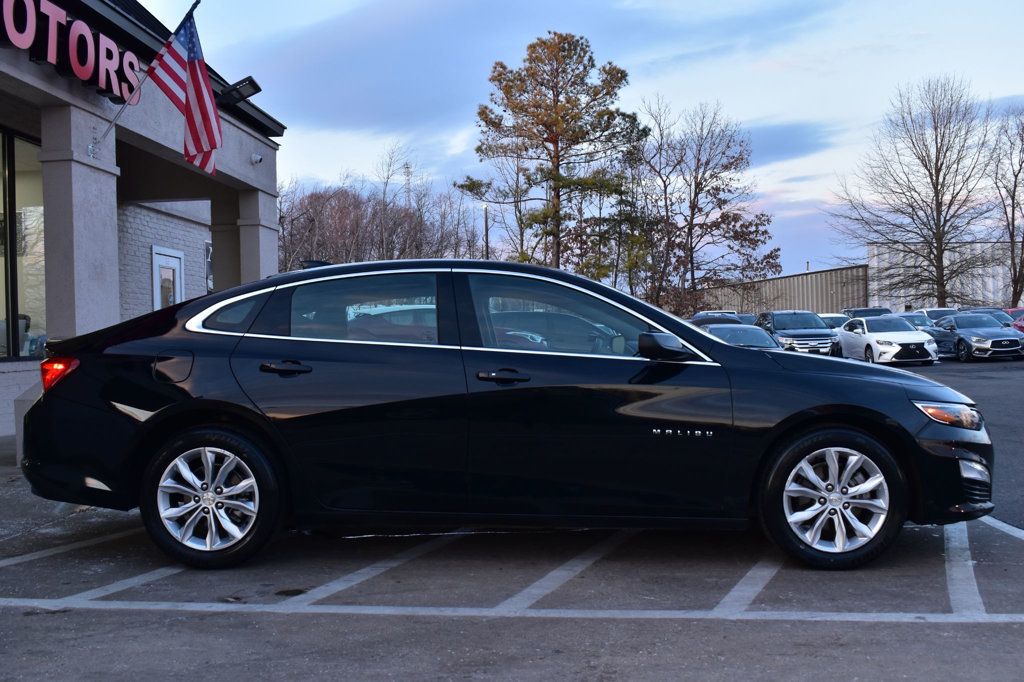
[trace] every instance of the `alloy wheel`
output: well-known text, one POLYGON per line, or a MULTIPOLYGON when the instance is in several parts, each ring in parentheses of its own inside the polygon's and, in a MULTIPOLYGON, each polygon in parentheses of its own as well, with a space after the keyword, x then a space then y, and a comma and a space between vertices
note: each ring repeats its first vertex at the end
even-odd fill
POLYGON ((157 491, 157 509, 164 526, 177 541, 190 548, 203 551, 222 550, 242 540, 253 527, 259 510, 259 490, 253 473, 242 459, 223 449, 211 447, 200 447, 186 451, 171 462, 161 476, 157 491))
POLYGON ((875 361, 873 352, 871 347, 867 346, 865 349, 865 354, 864 358, 867 363, 874 363, 875 361))
POLYGON ((848 448, 833 447, 816 450, 802 459, 790 473, 783 492, 783 510, 790 528, 800 540, 815 549, 829 553, 842 553, 852 551, 870 542, 883 527, 889 512, 889 488, 884 476, 878 466, 867 455, 848 448))
POLYGON ((958 359, 963 362, 968 362, 971 358, 971 350, 964 341, 960 341, 957 347, 958 359))

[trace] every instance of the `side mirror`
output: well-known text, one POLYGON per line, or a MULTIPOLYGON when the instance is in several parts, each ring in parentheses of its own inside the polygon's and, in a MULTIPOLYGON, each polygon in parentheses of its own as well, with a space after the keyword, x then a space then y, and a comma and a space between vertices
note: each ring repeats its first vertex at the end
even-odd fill
POLYGON ((1004 322, 1002 323, 1003 327, 1012 327, 1012 322, 1004 322))
POLYGON ((696 359, 696 355, 682 344, 680 340, 672 334, 657 332, 644 332, 639 335, 638 342, 639 356, 653 360, 689 360, 696 359))

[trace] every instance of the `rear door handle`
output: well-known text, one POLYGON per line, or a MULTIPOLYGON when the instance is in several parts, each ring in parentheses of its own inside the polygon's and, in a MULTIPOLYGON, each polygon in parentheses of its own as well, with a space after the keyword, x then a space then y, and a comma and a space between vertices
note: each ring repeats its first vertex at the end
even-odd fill
POLYGON ((285 360, 278 362, 265 362, 260 365, 260 371, 285 376, 309 373, 314 369, 310 366, 306 365, 294 360, 285 360))
POLYGON ((511 369, 500 369, 492 371, 481 371, 477 373, 477 380, 493 382, 501 384, 510 384, 526 382, 530 380, 530 376, 511 369))

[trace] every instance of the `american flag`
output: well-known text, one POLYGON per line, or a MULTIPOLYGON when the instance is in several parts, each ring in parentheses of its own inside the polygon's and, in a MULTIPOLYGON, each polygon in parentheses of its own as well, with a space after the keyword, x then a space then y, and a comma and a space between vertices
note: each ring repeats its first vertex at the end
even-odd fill
POLYGON ((222 145, 222 133, 219 115, 206 67, 194 19, 190 13, 150 64, 147 73, 185 117, 184 154, 186 160, 211 174, 215 173, 214 151, 222 145))

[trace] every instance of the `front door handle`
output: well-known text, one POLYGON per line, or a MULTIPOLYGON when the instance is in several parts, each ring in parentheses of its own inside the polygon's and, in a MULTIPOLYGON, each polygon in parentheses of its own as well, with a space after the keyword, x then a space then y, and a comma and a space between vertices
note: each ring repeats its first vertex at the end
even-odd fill
POLYGON ((261 372, 273 373, 283 376, 288 376, 308 373, 312 372, 313 368, 294 360, 285 360, 278 362, 265 362, 261 364, 259 368, 261 372))
POLYGON ((499 370, 489 371, 481 371, 477 373, 477 380, 493 382, 500 384, 510 384, 526 382, 530 380, 530 376, 519 372, 513 369, 504 368, 499 370))

